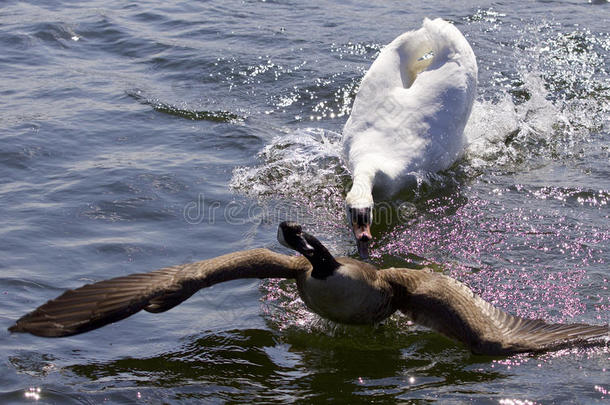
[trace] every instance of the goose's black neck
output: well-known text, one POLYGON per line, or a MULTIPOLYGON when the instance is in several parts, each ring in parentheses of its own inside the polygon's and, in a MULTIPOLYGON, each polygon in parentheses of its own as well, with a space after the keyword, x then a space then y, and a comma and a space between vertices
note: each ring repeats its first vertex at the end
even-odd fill
POLYGON ((302 231, 302 235, 310 246, 315 250, 304 255, 313 266, 311 277, 322 280, 333 274, 333 272, 341 266, 335 259, 325 246, 315 237, 302 231))

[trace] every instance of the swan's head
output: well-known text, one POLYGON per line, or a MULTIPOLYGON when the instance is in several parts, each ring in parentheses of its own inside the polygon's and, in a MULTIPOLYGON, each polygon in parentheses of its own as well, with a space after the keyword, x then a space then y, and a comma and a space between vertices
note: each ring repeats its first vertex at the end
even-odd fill
POLYGON ((305 235, 306 235, 302 230, 302 226, 294 222, 286 221, 279 224, 277 236, 278 241, 284 246, 297 251, 307 257, 312 256, 315 250, 307 241, 305 235))
POLYGON ((346 209, 347 221, 353 232, 357 245, 358 252, 361 258, 365 259, 369 257, 368 248, 369 244, 372 239, 371 231, 370 227, 373 219, 373 199, 370 193, 366 194, 356 193, 353 187, 346 197, 346 209))

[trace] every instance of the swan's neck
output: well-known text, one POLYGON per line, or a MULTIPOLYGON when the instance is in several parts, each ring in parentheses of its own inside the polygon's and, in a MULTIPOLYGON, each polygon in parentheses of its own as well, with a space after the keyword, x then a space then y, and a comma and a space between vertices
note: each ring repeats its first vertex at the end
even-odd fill
POLYGON ((372 194, 374 174, 375 173, 361 172, 354 173, 352 186, 346 197, 346 202, 349 207, 356 208, 364 208, 373 206, 373 198, 372 194))
POLYGON ((310 262, 312 266, 312 271, 311 276, 314 278, 323 280, 334 273, 335 270, 341 266, 323 244, 316 238, 304 232, 302 233, 308 243, 314 248, 314 253, 305 256, 310 262))

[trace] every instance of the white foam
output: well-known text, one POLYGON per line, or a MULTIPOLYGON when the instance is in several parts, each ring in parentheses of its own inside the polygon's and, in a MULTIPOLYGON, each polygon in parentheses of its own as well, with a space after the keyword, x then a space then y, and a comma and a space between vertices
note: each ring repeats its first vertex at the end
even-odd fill
POLYGON ((340 134, 318 128, 306 128, 277 136, 259 152, 258 157, 262 164, 251 167, 238 167, 234 169, 230 185, 233 190, 255 198, 275 197, 285 195, 289 196, 295 193, 314 196, 323 189, 331 189, 340 190, 342 181, 346 175, 346 169, 341 157, 340 134))
POLYGON ((541 72, 522 73, 523 86, 521 90, 530 97, 524 102, 516 103, 510 93, 503 93, 498 101, 479 100, 475 104, 470 118, 465 129, 468 161, 465 168, 475 170, 493 167, 501 168, 507 165, 516 165, 522 168, 527 167, 538 158, 551 158, 571 155, 575 144, 589 136, 591 130, 595 125, 595 117, 600 113, 600 107, 592 108, 586 107, 592 100, 568 100, 560 99, 552 100, 552 96, 546 88, 541 72))

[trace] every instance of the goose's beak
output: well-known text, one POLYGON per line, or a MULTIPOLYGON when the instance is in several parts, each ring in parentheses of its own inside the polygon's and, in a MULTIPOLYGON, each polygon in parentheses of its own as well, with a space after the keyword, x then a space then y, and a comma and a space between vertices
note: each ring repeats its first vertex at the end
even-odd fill
POLYGON ((369 224, 357 225, 359 224, 353 224, 353 232, 356 239, 357 246, 358 252, 361 258, 366 259, 369 257, 368 247, 370 242, 372 238, 369 224))
POLYGON ((309 256, 314 253, 315 249, 307 242, 306 237, 307 234, 303 232, 301 226, 293 222, 283 221, 278 227, 277 238, 280 243, 284 246, 297 251, 304 255, 309 256))

